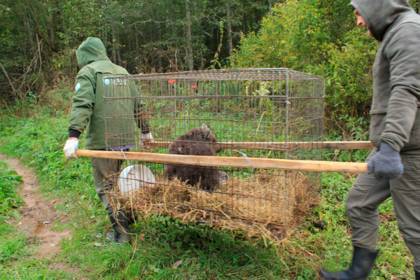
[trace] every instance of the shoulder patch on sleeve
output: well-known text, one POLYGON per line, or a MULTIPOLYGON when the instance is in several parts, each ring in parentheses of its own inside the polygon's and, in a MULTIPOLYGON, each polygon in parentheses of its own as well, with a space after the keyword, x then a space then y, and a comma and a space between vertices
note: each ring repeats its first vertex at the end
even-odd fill
POLYGON ((81 86, 79 82, 75 85, 75 91, 76 93, 80 90, 81 86))

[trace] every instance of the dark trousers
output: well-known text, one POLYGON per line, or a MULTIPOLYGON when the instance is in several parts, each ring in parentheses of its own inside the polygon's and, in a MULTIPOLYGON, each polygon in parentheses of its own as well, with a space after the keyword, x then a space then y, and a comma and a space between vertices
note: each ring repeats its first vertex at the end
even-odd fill
POLYGON ((107 211, 113 228, 120 232, 126 231, 128 227, 134 220, 133 215, 130 215, 126 212, 120 209, 113 209, 109 201, 109 197, 107 193, 112 190, 114 186, 116 186, 117 179, 123 162, 122 160, 105 159, 97 158, 93 158, 92 163, 94 180, 96 191, 99 197, 107 211))
POLYGON ((378 232, 379 218, 378 209, 379 205, 387 199, 392 198, 399 229, 403 237, 406 244, 414 257, 414 265, 416 270, 420 272, 420 155, 415 155, 401 154, 402 159, 404 166, 404 175, 400 178, 391 180, 383 179, 378 179, 372 174, 360 174, 349 194, 347 202, 347 214, 349 218, 352 229, 352 237, 353 245, 364 248, 372 249, 376 249, 378 237, 378 232))

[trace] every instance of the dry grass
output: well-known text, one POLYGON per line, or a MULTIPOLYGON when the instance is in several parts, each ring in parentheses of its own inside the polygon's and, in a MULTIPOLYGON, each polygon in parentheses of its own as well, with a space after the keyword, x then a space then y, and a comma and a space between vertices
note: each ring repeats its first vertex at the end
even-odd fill
POLYGON ((301 172, 267 171, 261 170, 251 177, 246 179, 231 178, 224 184, 220 186, 212 193, 201 190, 196 187, 192 187, 177 180, 169 181, 163 178, 157 178, 157 184, 143 187, 127 196, 123 196, 117 192, 111 193, 114 207, 129 209, 136 212, 145 217, 156 214, 169 215, 186 223, 195 222, 205 223, 216 228, 242 231, 249 238, 261 238, 278 241, 286 237, 291 230, 296 227, 313 205, 317 203, 318 197, 316 187, 301 172))

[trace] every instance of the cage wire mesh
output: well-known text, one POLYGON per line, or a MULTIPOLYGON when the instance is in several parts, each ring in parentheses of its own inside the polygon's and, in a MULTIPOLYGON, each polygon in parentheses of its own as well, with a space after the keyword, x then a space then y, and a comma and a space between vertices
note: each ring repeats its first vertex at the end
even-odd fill
POLYGON ((274 169, 261 169, 257 165, 249 168, 227 167, 217 160, 220 156, 243 158, 252 162, 252 158, 297 159, 319 159, 319 153, 316 149, 316 141, 321 140, 323 126, 324 96, 324 84, 321 78, 288 69, 258 69, 216 70, 124 76, 107 76, 103 79, 105 90, 105 138, 108 150, 139 151, 163 154, 214 156, 215 167, 147 162, 125 161, 124 170, 113 175, 115 190, 110 194, 115 205, 138 213, 144 216, 155 214, 169 215, 185 222, 203 222, 222 229, 241 230, 251 237, 261 236, 273 239, 281 239, 297 224, 316 201, 319 178, 316 174, 274 169), (153 141, 147 144, 142 143, 140 134, 150 131, 153 135, 153 141))

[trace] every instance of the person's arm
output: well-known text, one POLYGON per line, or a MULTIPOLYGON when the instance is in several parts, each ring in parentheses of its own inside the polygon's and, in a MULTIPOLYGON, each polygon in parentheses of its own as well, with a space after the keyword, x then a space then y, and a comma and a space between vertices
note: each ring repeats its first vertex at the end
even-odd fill
POLYGON ((388 105, 387 113, 385 121, 385 127, 380 139, 383 142, 388 144, 395 150, 399 152, 409 141, 411 132, 416 116, 418 108, 417 102, 420 98, 420 25, 412 23, 408 23, 402 25, 386 46, 385 53, 390 63, 391 96, 388 105))
POLYGON ((92 81, 88 75, 79 74, 76 80, 75 92, 74 94, 70 116, 70 123, 68 133, 68 138, 63 149, 66 158, 75 158, 78 147, 80 134, 85 130, 89 122, 94 108, 95 93, 94 85, 92 81))
POLYGON ((392 179, 401 176, 404 170, 400 154, 401 149, 409 143, 411 132, 416 116, 418 108, 417 102, 420 98, 420 25, 412 23, 402 24, 396 33, 390 35, 389 41, 385 47, 385 54, 390 63, 390 77, 391 95, 388 104, 384 130, 381 135, 379 148, 377 152, 368 162, 368 169, 370 173, 374 173, 376 177, 392 179))
POLYGON ((79 136, 86 128, 89 122, 94 109, 95 93, 94 84, 92 80, 86 75, 79 75, 76 80, 75 93, 73 99, 71 112, 70 117, 69 136, 79 136), (79 135, 71 135, 74 131, 79 132, 79 135))

